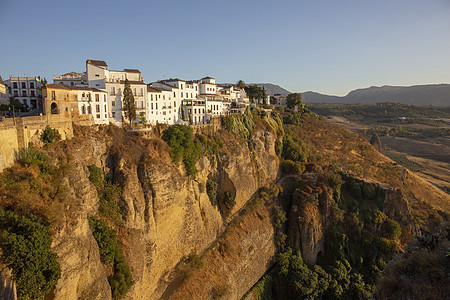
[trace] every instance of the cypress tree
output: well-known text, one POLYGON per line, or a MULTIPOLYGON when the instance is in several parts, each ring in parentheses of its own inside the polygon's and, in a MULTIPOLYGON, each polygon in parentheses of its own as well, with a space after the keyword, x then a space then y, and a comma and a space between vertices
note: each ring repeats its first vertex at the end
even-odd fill
POLYGON ((134 120, 136 120, 136 113, 135 100, 128 79, 126 79, 125 82, 125 86, 123 92, 123 110, 125 114, 125 117, 129 120, 130 124, 131 127, 134 120))

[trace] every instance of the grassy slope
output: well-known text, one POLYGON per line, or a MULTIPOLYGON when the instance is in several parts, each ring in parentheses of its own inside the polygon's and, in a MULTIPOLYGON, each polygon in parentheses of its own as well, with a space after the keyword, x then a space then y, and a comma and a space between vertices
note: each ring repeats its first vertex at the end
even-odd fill
POLYGON ((413 207, 420 208, 422 204, 426 203, 437 209, 450 212, 450 196, 434 186, 420 178, 411 172, 407 172, 406 180, 401 168, 393 163, 390 159, 378 152, 360 135, 317 118, 307 116, 302 118, 302 125, 287 125, 287 129, 291 130, 295 134, 298 139, 303 141, 309 145, 310 161, 320 165, 334 164, 348 170, 358 177, 368 178, 380 182, 385 183, 394 188, 399 188, 408 196, 409 200, 416 199, 415 203, 410 203, 413 207))

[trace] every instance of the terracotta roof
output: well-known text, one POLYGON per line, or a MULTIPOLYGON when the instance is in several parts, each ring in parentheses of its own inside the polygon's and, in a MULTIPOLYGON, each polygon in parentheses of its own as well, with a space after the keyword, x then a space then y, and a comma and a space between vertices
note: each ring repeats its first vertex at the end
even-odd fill
POLYGON ((67 77, 69 76, 74 77, 78 77, 85 76, 85 72, 81 73, 74 72, 70 72, 68 73, 60 75, 63 77, 67 77))
POLYGON ((96 66, 104 67, 108 67, 108 66, 105 61, 97 60, 93 60, 89 59, 85 62, 96 66))
POLYGON ((156 92, 160 92, 158 93, 162 92, 162 90, 151 86, 147 86, 147 92, 154 92, 152 93, 156 92))
POLYGON ((124 69, 123 71, 131 73, 142 73, 137 69, 124 69))
POLYGON ((90 87, 71 86, 70 86, 60 83, 53 83, 49 84, 46 84, 44 88, 60 89, 67 90, 82 90, 98 92, 102 92, 106 93, 106 91, 105 91, 90 87))
POLYGON ((180 81, 184 82, 186 81, 178 78, 169 78, 171 79, 160 80, 163 82, 167 82, 180 81))
MULTIPOLYGON (((177 89, 178 89, 178 88, 164 83, 159 81, 157 83, 165 86, 169 88, 171 89, 169 90, 177 89)), ((159 89, 163 89, 165 88, 161 88, 159 89)), ((166 88, 165 90, 167 90, 166 88)))

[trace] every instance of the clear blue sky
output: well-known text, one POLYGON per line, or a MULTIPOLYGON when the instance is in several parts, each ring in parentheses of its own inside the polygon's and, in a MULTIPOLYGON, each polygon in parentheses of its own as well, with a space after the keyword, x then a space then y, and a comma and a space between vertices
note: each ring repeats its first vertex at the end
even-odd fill
POLYGON ((349 0, 267 1, 263 0, 219 1, 163 1, 94 1, 0 0, 0 74, 5 79, 11 75, 43 75, 51 82, 53 76, 72 71, 84 71, 86 58, 105 60, 112 69, 139 68, 147 82, 169 77, 196 79, 207 75, 214 76, 220 82, 235 82, 241 78, 246 82, 269 82, 281 85, 291 91, 312 91, 343 96, 353 89, 375 85, 406 85, 436 83, 450 83, 450 0, 349 0))

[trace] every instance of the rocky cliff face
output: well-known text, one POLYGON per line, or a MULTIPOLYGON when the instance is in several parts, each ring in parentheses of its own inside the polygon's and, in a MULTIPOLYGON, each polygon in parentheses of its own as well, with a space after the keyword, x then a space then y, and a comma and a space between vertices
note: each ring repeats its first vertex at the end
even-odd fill
MULTIPOLYGON (((278 159, 274 151, 275 136, 269 132, 259 131, 254 134, 252 141, 254 150, 250 151, 247 144, 236 144, 233 150, 233 155, 218 155, 202 158, 198 163, 199 173, 193 178, 186 175, 183 167, 174 165, 169 156, 167 146, 158 139, 132 139, 126 141, 117 147, 117 137, 102 133, 84 140, 76 139, 71 143, 72 168, 66 179, 70 190, 71 204, 66 209, 66 220, 54 237, 53 250, 58 254, 62 272, 54 294, 54 299, 111 299, 111 294, 107 280, 107 272, 99 259, 98 248, 87 223, 87 216, 95 213, 98 206, 98 198, 95 188, 89 181, 88 165, 94 164, 103 168, 108 177, 122 186, 123 196, 124 225, 120 228, 119 237, 135 283, 127 295, 126 299, 159 299, 164 292, 170 280, 171 273, 177 264, 192 252, 198 253, 204 251, 224 230, 228 218, 243 207, 257 189, 274 181, 278 170, 278 159), (204 184, 209 177, 219 180, 219 194, 228 191, 236 195, 236 205, 229 214, 223 217, 217 207, 212 206, 206 193, 200 190, 199 185, 204 184)), ((244 284, 240 291, 248 286, 244 284)))

